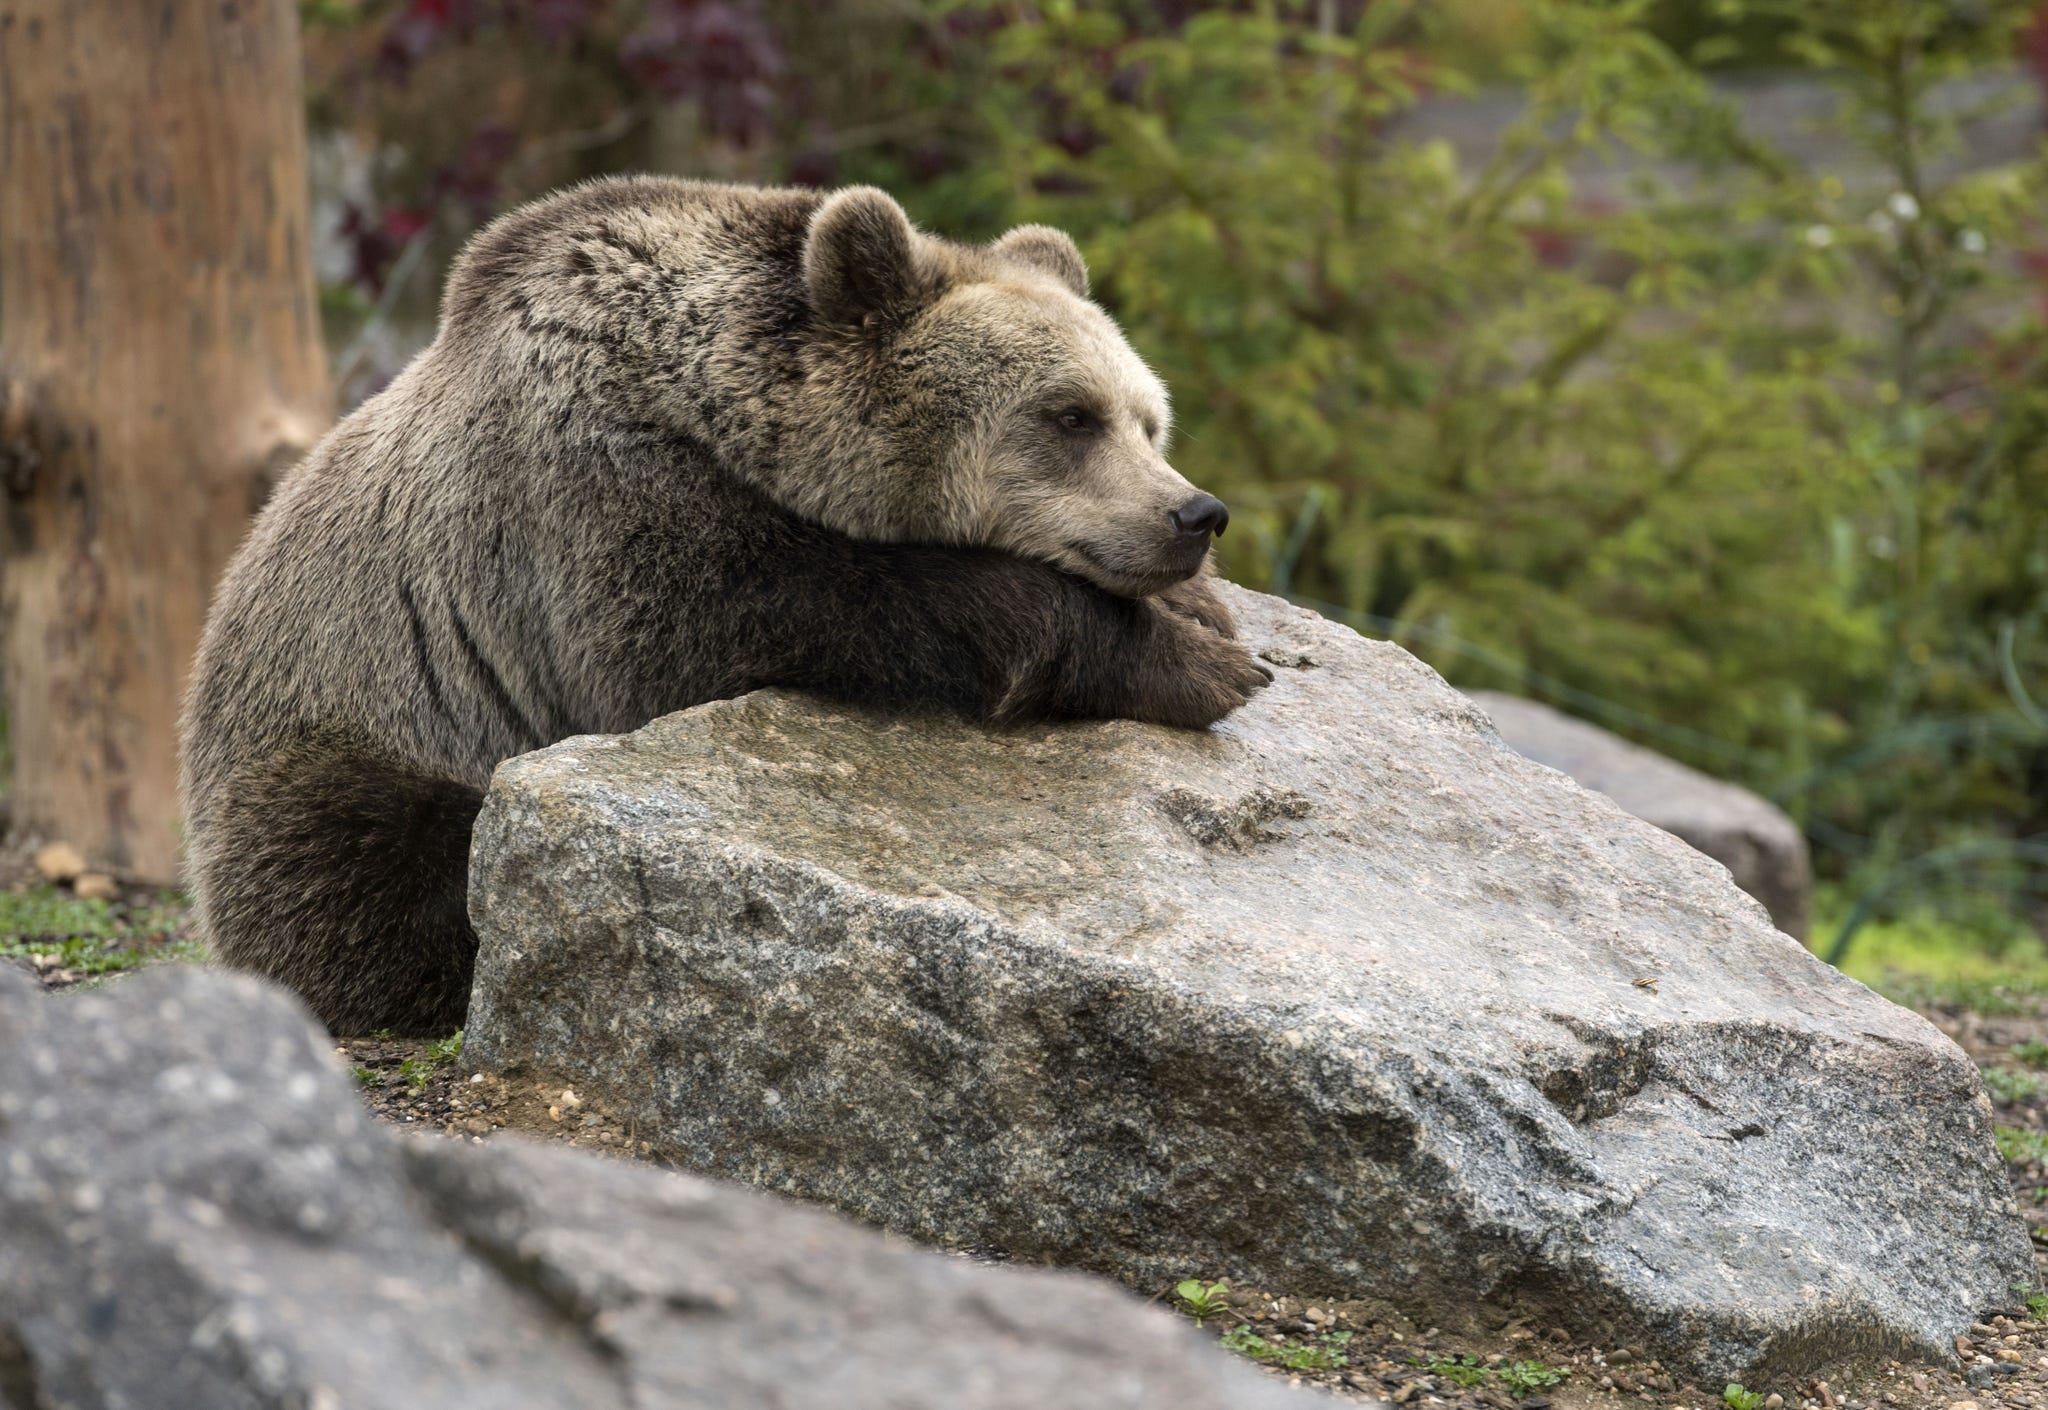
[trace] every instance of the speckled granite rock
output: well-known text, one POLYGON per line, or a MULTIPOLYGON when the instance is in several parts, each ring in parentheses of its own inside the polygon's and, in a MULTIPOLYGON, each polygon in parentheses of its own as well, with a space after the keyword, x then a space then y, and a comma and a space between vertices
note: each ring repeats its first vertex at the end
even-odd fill
POLYGON ((1527 757, 1568 774, 1584 786, 1614 799, 1625 810, 1678 836, 1729 868, 1736 884, 1763 903, 1780 929, 1802 938, 1809 924, 1813 882, 1809 848, 1797 824, 1779 808, 1751 791, 1711 777, 1537 701, 1495 692, 1472 692, 1509 746, 1527 757))
POLYGON ((946 720, 887 718, 775 692, 699 707, 620 738, 577 738, 500 766, 476 834, 470 905, 483 942, 466 1049, 474 1060, 570 1075, 693 1166, 813 1198, 928 1239, 1113 1271, 1149 1288, 1196 1271, 1297 1291, 1381 1294, 1449 1326, 1479 1298, 1646 1343, 1703 1374, 1735 1378, 1907 1347, 1933 1355, 2031 1268, 1975 1068, 1934 1028, 1812 959, 1704 855, 1503 745, 1480 710, 1408 655, 1274 600, 1233 590, 1232 603, 1279 679, 1212 734, 1100 722, 995 735, 946 720))
POLYGON ((1104 1284, 1023 1270, 986 1268, 923 1251, 758 1193, 575 1152, 498 1139, 483 1147, 394 1135, 368 1118, 318 1029, 295 1001, 251 978, 192 970, 147 972, 97 996, 44 996, 32 981, 0 968, 0 1404, 25 1410, 279 1410, 601 1410, 960 1410, 1257 1408, 1301 1405, 1307 1399, 1203 1346, 1187 1327, 1104 1284))

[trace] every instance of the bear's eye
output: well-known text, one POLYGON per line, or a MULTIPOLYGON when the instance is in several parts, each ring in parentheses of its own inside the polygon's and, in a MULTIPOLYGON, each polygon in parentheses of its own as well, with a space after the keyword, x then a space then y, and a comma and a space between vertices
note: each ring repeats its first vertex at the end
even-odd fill
POLYGON ((1055 419, 1062 430, 1074 434, 1089 433, 1099 429, 1099 423, 1095 417, 1083 408, 1071 407, 1058 413, 1055 419))

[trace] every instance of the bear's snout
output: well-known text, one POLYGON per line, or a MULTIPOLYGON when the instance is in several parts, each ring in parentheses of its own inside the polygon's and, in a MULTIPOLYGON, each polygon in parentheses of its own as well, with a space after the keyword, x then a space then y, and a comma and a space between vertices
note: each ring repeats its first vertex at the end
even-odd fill
POLYGON ((1169 518, 1176 532, 1184 538, 1204 538, 1222 535, 1229 521, 1229 511, 1222 501, 1207 493, 1199 493, 1169 513, 1169 518))

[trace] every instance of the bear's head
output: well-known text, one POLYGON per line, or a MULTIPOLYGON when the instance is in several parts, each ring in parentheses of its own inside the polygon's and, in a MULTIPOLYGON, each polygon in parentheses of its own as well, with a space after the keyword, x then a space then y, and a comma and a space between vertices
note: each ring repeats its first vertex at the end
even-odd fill
POLYGON ((496 406, 510 395, 532 407, 520 425, 586 426, 593 418, 681 433, 787 509, 854 538, 997 548, 1054 563, 1123 596, 1149 595, 1197 573, 1228 518, 1224 504, 1185 481, 1163 457, 1170 418, 1166 390, 1088 293, 1087 271, 1072 240, 1047 226, 1021 226, 988 246, 968 246, 918 232, 896 201, 873 187, 817 193, 720 186, 654 177, 620 177, 591 182, 510 212, 473 240, 450 275, 436 376, 463 378, 496 406))
POLYGON ((1170 422, 1166 389, 1088 294, 1088 272, 1071 238, 1047 226, 1023 225, 984 248, 959 245, 917 232, 897 202, 874 188, 849 188, 824 199, 810 219, 802 247, 802 279, 810 315, 800 392, 787 408, 803 457, 778 456, 769 491, 792 508, 853 536, 993 547, 1049 561, 1122 596, 1148 595, 1196 574, 1229 518, 1223 502, 1191 485, 1164 458, 1170 422))

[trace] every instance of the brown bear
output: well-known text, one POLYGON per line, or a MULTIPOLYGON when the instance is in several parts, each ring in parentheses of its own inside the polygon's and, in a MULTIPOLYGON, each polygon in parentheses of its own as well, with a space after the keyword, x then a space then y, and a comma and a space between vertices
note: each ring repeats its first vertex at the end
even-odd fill
POLYGON ((202 638, 182 727, 188 855, 202 926, 218 958, 294 987, 335 1031, 445 1032, 463 1019, 476 945, 465 913, 469 833, 495 763, 576 733, 627 731, 665 713, 770 685, 989 719, 1120 717, 1200 729, 1237 707, 1270 678, 1240 644, 1202 574, 1227 511, 1166 464, 1166 394, 1088 293, 1079 251, 1062 233, 1028 225, 982 248, 923 235, 889 196, 868 187, 823 194, 628 177, 590 183, 511 212, 474 237, 450 274, 438 338, 390 386, 340 423, 282 483, 224 577, 202 638))

